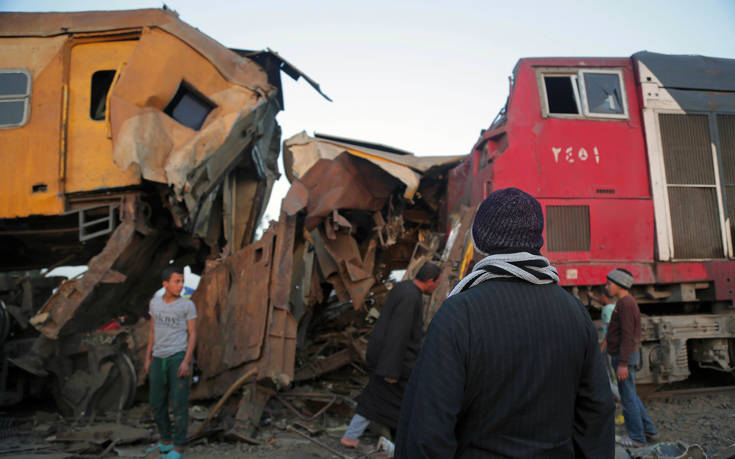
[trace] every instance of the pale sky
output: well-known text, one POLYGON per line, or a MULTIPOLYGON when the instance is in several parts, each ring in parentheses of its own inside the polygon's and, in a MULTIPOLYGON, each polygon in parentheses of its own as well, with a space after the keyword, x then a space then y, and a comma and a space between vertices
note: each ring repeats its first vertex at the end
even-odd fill
MULTIPOLYGON (((508 93, 508 78, 518 58, 542 56, 628 56, 640 50, 677 54, 698 54, 735 59, 735 0, 609 1, 605 2, 553 1, 352 1, 269 1, 169 0, 165 4, 179 13, 180 18, 229 47, 248 49, 271 48, 315 80, 335 102, 327 102, 304 81, 294 82, 284 74, 285 111, 277 115, 285 139, 303 130, 382 143, 422 155, 447 155, 466 154, 503 105, 508 93)), ((162 2, 141 0, 107 1, 94 0, 30 1, 0 0, 1 11, 59 11, 162 7, 162 2)), ((267 212, 271 218, 278 218, 278 200, 273 201, 267 212)), ((289 185, 282 179, 274 195, 281 197, 289 185)))

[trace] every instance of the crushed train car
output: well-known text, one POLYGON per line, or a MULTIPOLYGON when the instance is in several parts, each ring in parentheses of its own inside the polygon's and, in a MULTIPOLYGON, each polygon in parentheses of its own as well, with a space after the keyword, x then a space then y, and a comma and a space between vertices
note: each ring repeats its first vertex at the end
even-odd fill
MULTIPOLYGON (((443 225, 440 216, 446 189, 447 171, 458 163, 460 156, 420 157, 381 145, 321 135, 297 134, 284 142, 284 165, 292 187, 282 202, 281 216, 259 240, 222 259, 209 262, 193 298, 200 315, 197 352, 200 369, 199 382, 192 387, 192 398, 209 398, 223 393, 243 375, 253 372, 258 374, 251 384, 260 383, 278 387, 313 378, 360 359, 364 355, 369 324, 364 320, 373 305, 381 306, 391 272, 414 266, 432 249, 436 252, 443 225)), ((241 410, 256 424, 265 401, 262 392, 253 387, 245 392, 241 410)))
POLYGON ((280 70, 297 79, 302 75, 319 91, 317 85, 272 51, 230 50, 179 19, 176 13, 164 8, 113 12, 47 13, 0 13, 0 138, 4 166, 0 171, 0 287, 3 372, 0 403, 17 403, 30 388, 43 389, 28 375, 49 376, 61 407, 78 414, 92 409, 128 405, 138 384, 136 351, 145 344, 145 332, 134 325, 146 314, 148 298, 160 287, 159 271, 173 260, 201 272, 207 259, 234 253, 251 243, 278 172, 276 163, 280 146, 280 129, 274 116, 283 108, 280 70), (62 265, 88 265, 88 271, 78 278, 63 283, 43 276, 41 269, 62 265), (118 322, 96 330, 112 319, 118 322))

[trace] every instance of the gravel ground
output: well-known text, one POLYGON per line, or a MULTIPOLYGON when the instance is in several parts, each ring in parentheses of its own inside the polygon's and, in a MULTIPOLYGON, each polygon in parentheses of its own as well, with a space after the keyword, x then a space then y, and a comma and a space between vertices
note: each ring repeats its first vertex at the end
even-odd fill
MULTIPOLYGON (((373 447, 377 443, 378 435, 369 431, 363 439, 368 447, 359 451, 344 448, 338 443, 349 419, 349 410, 308 423, 296 419, 283 410, 279 404, 268 404, 264 418, 272 422, 261 427, 255 436, 261 445, 203 440, 187 449, 186 457, 190 459, 217 458, 282 458, 286 459, 339 457, 313 442, 285 429, 288 424, 301 423, 317 434, 311 438, 331 448, 344 457, 356 458, 365 457, 387 457, 385 453, 375 452, 373 447)), ((650 415, 659 428, 660 441, 699 444, 709 456, 735 443, 735 392, 692 396, 685 398, 655 399, 644 401, 650 415)), ((22 416, 17 416, 15 412, 3 413, 0 418, 6 420, 12 419, 13 428, 7 431, 8 421, 1 425, 4 435, 0 435, 0 456, 10 448, 32 444, 49 447, 46 439, 50 436, 69 429, 69 423, 56 415, 42 412, 26 411, 22 416)), ((127 413, 123 420, 124 424, 147 430, 149 434, 148 443, 156 434, 145 404, 139 404, 127 413)), ((70 446, 56 443, 53 448, 54 452, 69 451, 70 446)), ((126 446, 133 450, 144 451, 149 443, 126 446)), ((83 453, 86 457, 93 457, 100 452, 101 448, 95 452, 93 448, 83 453)), ((200 421, 194 420, 190 432, 194 431, 200 421)), ((617 425, 618 433, 624 433, 624 426, 617 425)), ((99 418, 97 422, 111 422, 109 418, 99 418)), ((34 452, 36 454, 53 452, 47 449, 34 452)), ((200 419, 203 407, 196 410, 200 419)), ((116 457, 112 451, 107 457, 116 457)))
POLYGON ((735 443, 735 392, 708 395, 701 395, 685 399, 680 398, 648 400, 644 402, 651 417, 660 430, 661 441, 682 441, 689 444, 699 444, 709 456, 735 443))

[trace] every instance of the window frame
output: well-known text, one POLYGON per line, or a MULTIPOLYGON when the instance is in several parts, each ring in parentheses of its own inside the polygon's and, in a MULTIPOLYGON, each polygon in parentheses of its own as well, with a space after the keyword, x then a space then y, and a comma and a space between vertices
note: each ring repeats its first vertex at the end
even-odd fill
POLYGON ((90 84, 89 88, 90 92, 89 117, 90 120, 96 122, 103 122, 107 120, 107 114, 109 111, 109 107, 107 107, 108 100, 116 79, 118 75, 117 69, 101 68, 93 71, 90 77, 90 84), (97 119, 92 116, 92 103, 93 95, 92 91, 93 87, 94 76, 100 72, 112 72, 112 80, 111 80, 104 97, 105 103, 105 111, 102 118, 97 119))
POLYGON ((217 104, 190 82, 185 79, 182 79, 176 89, 176 90, 166 105, 161 111, 179 124, 194 131, 199 132, 202 128, 213 111, 219 108, 217 104), (171 106, 177 98, 182 89, 186 90, 196 100, 204 105, 208 105, 211 107, 201 122, 201 125, 197 128, 193 128, 185 124, 174 116, 174 112, 176 108, 186 94, 186 93, 179 98, 175 106, 171 106), (171 113, 167 113, 170 107, 171 113))
POLYGON ((11 73, 23 73, 27 78, 27 85, 25 94, 0 95, 0 102, 24 101, 23 119, 19 123, 9 124, 0 124, 0 129, 11 129, 21 127, 27 124, 27 123, 30 118, 30 103, 32 87, 32 77, 29 71, 23 68, 0 68, 0 74, 11 73))
POLYGON ((583 109, 585 117, 592 118, 628 119, 628 112, 627 95, 625 90, 624 79, 622 73, 622 69, 580 69, 578 78, 583 99, 583 109), (623 111, 621 114, 614 114, 596 113, 590 112, 586 86, 584 78, 584 73, 593 74, 598 74, 617 75, 620 86, 623 111))
POLYGON ((590 68, 568 67, 540 67, 536 69, 537 83, 541 100, 542 118, 582 119, 613 120, 620 120, 629 119, 629 112, 625 82, 621 68, 590 68), (584 77, 584 73, 607 74, 617 75, 620 84, 623 110, 623 114, 607 114, 590 112, 584 77), (572 80, 572 88, 577 106, 581 112, 577 114, 550 113, 548 98, 544 77, 548 76, 554 77, 567 76, 572 80))

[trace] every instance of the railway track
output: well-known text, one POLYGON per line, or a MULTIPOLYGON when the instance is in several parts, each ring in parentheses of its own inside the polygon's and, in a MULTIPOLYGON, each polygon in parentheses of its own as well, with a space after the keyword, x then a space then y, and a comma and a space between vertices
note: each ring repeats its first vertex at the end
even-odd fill
POLYGON ((672 398, 684 398, 702 395, 723 393, 730 392, 735 395, 735 385, 707 387, 702 387, 675 389, 660 390, 666 386, 642 385, 638 391, 641 399, 646 400, 672 398))

